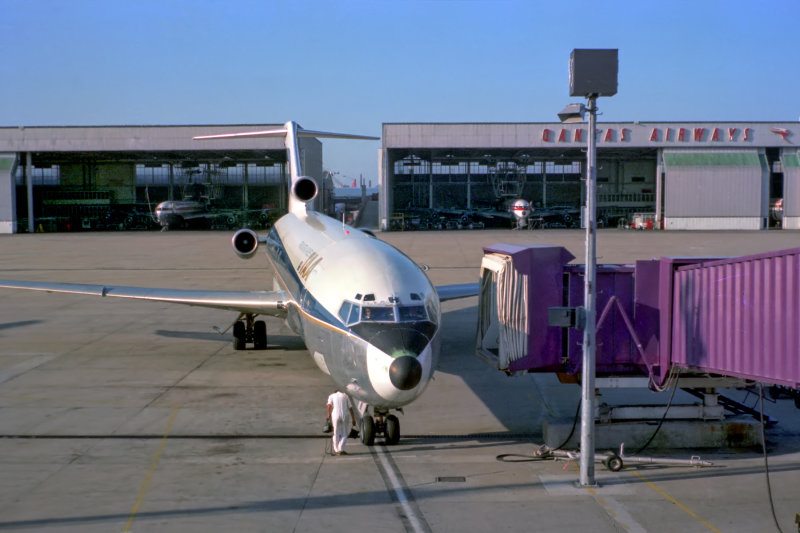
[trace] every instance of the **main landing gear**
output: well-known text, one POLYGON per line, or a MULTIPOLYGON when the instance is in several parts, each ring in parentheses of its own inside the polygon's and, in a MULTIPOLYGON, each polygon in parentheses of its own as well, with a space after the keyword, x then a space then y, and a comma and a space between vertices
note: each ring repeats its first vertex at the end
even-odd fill
POLYGON ((398 443, 400 439, 400 426, 399 419, 394 414, 388 414, 388 411, 374 409, 374 417, 366 412, 362 415, 360 427, 360 439, 362 443, 368 446, 374 446, 375 436, 383 436, 386 445, 394 445, 398 443))
POLYGON ((262 320, 255 320, 256 315, 250 314, 245 314, 233 324, 233 348, 236 350, 245 350, 248 342, 252 342, 255 350, 265 350, 267 347, 267 334, 266 323, 262 320))

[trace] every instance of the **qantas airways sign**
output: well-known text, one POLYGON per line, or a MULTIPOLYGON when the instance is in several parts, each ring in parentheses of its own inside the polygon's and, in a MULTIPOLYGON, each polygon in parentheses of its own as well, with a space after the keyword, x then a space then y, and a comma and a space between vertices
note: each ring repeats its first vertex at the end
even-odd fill
MULTIPOLYGON (((798 146, 800 138, 800 123, 796 122, 605 122, 596 124, 597 132, 596 140, 599 147, 708 148, 776 147, 785 148, 798 146)), ((420 148, 424 147, 447 148, 548 148, 552 149, 585 147, 588 140, 588 128, 586 123, 563 124, 550 123, 430 123, 384 124, 384 148, 420 148)))
MULTIPOLYGON (((735 127, 731 126, 700 126, 684 127, 672 125, 645 127, 638 125, 632 126, 597 127, 597 142, 601 144, 628 143, 639 145, 681 145, 704 144, 734 145, 743 143, 754 144, 756 137, 756 133, 760 133, 761 144, 792 144, 792 131, 787 128, 771 127, 765 124, 763 128, 748 126, 735 127)), ((585 143, 588 139, 588 130, 584 128, 563 128, 544 128, 541 132, 541 142, 547 144, 570 143, 585 143)))

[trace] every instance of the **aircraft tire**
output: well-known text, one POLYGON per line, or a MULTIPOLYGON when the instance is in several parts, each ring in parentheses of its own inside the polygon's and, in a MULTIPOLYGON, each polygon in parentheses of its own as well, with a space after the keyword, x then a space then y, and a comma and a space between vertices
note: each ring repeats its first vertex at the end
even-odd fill
POLYGON ((387 445, 394 445, 398 443, 400 439, 400 426, 399 419, 394 415, 388 415, 386 419, 385 437, 385 441, 387 445))
POLYGON ((373 417, 370 415, 366 415, 362 418, 361 425, 360 438, 362 443, 367 446, 373 446, 375 438, 375 423, 373 417))
POLYGON ((238 320, 233 327, 233 348, 238 351, 246 349, 246 330, 244 322, 238 320))
POLYGON ((623 461, 617 454, 611 454, 607 459, 603 461, 603 463, 607 469, 613 472, 617 472, 621 470, 624 466, 623 461))
POLYGON ((261 320, 255 322, 253 326, 254 348, 257 350, 267 350, 267 332, 266 323, 261 320))

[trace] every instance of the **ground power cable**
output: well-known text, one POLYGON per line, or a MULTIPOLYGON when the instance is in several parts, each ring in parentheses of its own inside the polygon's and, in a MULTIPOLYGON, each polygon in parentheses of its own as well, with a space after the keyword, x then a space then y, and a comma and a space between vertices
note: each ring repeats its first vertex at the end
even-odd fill
POLYGON ((323 460, 319 462, 315 471, 302 505, 296 521, 292 529, 292 533, 296 533, 299 522, 308 506, 313 490, 319 477, 324 461, 325 455, 327 455, 329 448, 332 444, 331 439, 327 439, 326 449, 323 455, 323 460))
MULTIPOLYGON (((671 393, 663 414, 654 431, 644 445, 637 450, 633 455, 638 455, 648 448, 659 432, 665 420, 674 399, 676 391, 678 387, 680 376, 680 372, 675 372, 674 383, 671 393)), ((525 462, 546 459, 550 457, 529 456, 516 454, 501 454, 496 457, 497 461, 508 462, 525 462)), ((553 451, 562 449, 570 440, 574 434, 579 416, 582 399, 578 403, 573 422, 572 427, 570 432, 563 442, 553 449, 553 451)))
MULTIPOLYGON (((496 456, 496 461, 507 462, 529 462, 545 460, 550 460, 552 457, 541 455, 543 456, 532 455, 534 456, 519 454, 501 454, 496 456)), ((572 427, 570 432, 563 442, 551 451, 559 450, 563 448, 571 439, 575 431, 579 417, 582 399, 580 399, 578 403, 574 417, 572 427)))
POLYGON ((680 376, 679 377, 680 372, 678 371, 675 378, 671 394, 663 414, 656 428, 644 445, 634 452, 634 456, 638 455, 644 451, 652 442, 662 427, 672 403, 678 387, 680 376))
POLYGON ((763 384, 759 382, 760 428, 760 432, 764 465, 765 476, 768 498, 772 517, 776 530, 781 533, 784 533, 779 524, 775 510, 774 501, 771 488, 768 460, 768 455, 766 446, 764 412, 763 403, 764 399, 763 390, 763 384))
POLYGON ((581 398, 578 403, 574 417, 573 422, 570 433, 568 435, 561 444, 560 444, 553 450, 559 450, 566 446, 572 437, 576 429, 582 402, 581 398))

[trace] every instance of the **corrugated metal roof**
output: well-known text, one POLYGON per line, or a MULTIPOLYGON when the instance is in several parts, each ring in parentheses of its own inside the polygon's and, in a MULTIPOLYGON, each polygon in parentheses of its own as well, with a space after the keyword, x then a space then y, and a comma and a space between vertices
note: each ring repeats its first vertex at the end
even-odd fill
POLYGON ((241 150, 256 149, 285 150, 283 137, 278 136, 267 138, 246 138, 203 140, 193 140, 195 136, 273 129, 281 125, 214 125, 192 126, 112 126, 90 127, 22 127, 16 128, 0 127, 0 152, 94 152, 191 150, 195 151, 214 150, 241 150))
MULTIPOLYGON (((588 132, 586 123, 564 124, 557 122, 539 122, 535 123, 383 123, 383 149, 436 148, 548 148, 557 149, 585 147, 588 132)), ((597 127, 600 133, 597 140, 599 150, 610 148, 673 148, 677 149, 698 148, 704 150, 745 149, 753 147, 785 147, 785 140, 774 130, 784 130, 796 134, 798 130, 798 122, 665 122, 637 121, 633 122, 598 122, 597 127)))

